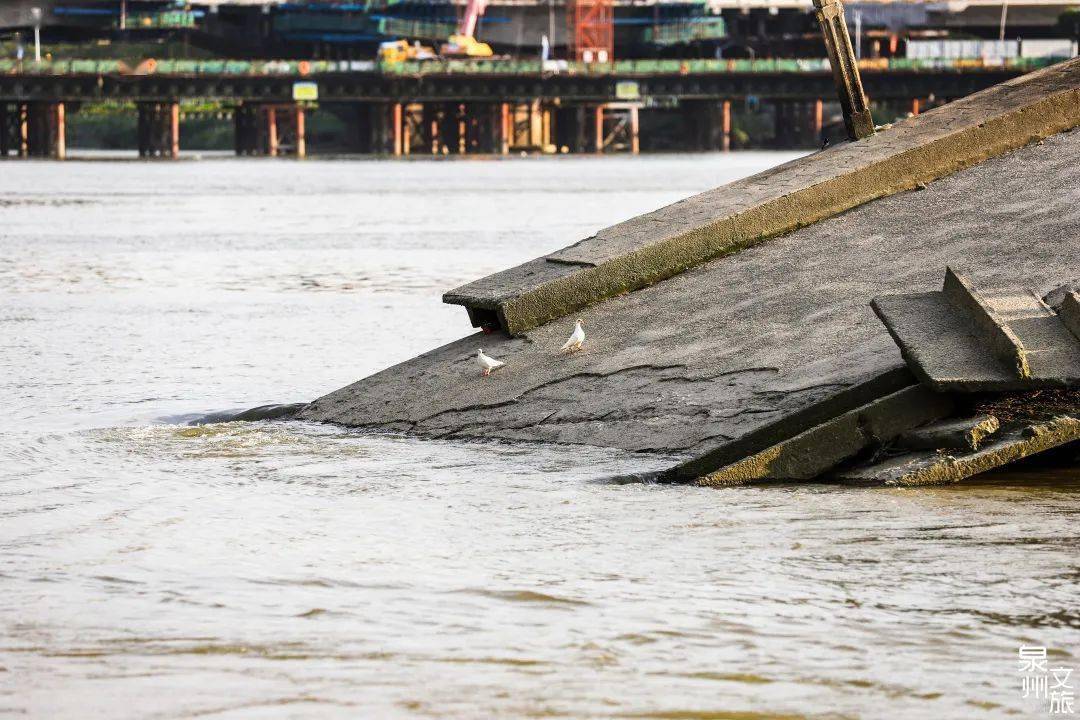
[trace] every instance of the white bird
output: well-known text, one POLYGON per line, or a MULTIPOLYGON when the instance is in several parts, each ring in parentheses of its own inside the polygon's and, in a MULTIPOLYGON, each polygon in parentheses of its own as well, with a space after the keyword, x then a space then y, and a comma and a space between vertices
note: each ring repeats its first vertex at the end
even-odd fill
POLYGON ((505 365, 505 363, 494 359, 486 355, 485 354, 482 348, 477 351, 476 362, 482 369, 482 374, 486 376, 490 375, 491 371, 505 365))
POLYGON ((559 352, 572 352, 580 350, 585 339, 585 334, 582 326, 583 322, 581 319, 577 319, 572 333, 568 339, 561 348, 559 352))

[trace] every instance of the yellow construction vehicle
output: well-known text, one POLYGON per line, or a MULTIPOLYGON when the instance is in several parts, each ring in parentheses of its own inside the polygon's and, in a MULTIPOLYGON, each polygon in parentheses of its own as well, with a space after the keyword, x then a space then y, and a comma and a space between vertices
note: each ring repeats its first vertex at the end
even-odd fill
POLYGON ((460 22, 456 33, 448 38, 447 42, 440 47, 440 55, 444 57, 461 57, 484 58, 493 56, 492 48, 488 44, 476 40, 475 33, 479 18, 484 12, 486 5, 486 0, 468 0, 465 12, 460 22))
POLYGON ((478 41, 473 36, 456 34, 449 37, 447 42, 440 47, 440 55, 447 57, 493 57, 492 48, 486 43, 478 41))
POLYGON ((422 45, 418 42, 410 45, 405 39, 380 43, 378 53, 378 59, 381 63, 390 64, 414 60, 429 60, 434 59, 438 56, 431 47, 422 45))

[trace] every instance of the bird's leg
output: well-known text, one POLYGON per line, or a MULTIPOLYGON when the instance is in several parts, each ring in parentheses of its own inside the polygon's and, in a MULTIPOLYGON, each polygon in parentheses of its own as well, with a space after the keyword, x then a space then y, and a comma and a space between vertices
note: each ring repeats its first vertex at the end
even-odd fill
POLYGON ((487 377, 488 376, 489 376, 491 371, 489 368, 485 368, 482 372, 483 376, 487 377))

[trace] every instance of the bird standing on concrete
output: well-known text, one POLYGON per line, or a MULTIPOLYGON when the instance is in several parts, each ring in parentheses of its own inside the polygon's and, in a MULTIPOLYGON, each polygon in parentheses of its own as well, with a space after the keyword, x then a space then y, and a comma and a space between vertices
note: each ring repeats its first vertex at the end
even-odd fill
POLYGON ((485 354, 482 348, 477 351, 476 362, 482 369, 482 374, 486 376, 490 375, 491 371, 505 365, 505 363, 494 359, 486 355, 485 354))
POLYGON ((577 318, 573 332, 569 338, 559 350, 563 353, 568 353, 580 350, 585 339, 585 334, 582 326, 583 321, 577 318))

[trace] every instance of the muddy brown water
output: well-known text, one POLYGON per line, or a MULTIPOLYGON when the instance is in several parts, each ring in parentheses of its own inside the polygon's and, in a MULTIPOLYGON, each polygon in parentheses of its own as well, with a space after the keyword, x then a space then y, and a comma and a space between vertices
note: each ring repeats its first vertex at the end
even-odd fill
POLYGON ((632 482, 671 459, 596 450, 375 437, 335 427, 276 422, 187 425, 198 414, 271 403, 303 401, 470 331, 463 311, 437 302, 442 290, 569 243, 602 226, 787 159, 789 154, 720 155, 481 162, 252 161, 4 163, 0 182, 0 717, 220 718, 335 717, 987 718, 1044 716, 1047 705, 1021 696, 1017 647, 1047 645, 1052 663, 1080 668, 1078 471, 1021 469, 957 487, 877 490, 814 486, 705 489, 632 482))

